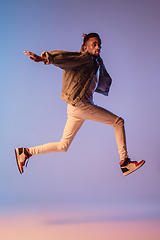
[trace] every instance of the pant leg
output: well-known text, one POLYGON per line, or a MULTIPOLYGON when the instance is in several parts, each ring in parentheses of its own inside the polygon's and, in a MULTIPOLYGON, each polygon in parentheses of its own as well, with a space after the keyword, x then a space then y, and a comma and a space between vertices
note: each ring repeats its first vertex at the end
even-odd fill
POLYGON ((48 153, 55 152, 66 152, 68 149, 76 134, 82 125, 84 121, 83 119, 72 116, 68 113, 68 118, 64 129, 62 139, 61 138, 60 142, 55 142, 49 143, 42 145, 34 147, 29 148, 30 153, 33 155, 48 153))
POLYGON ((70 111, 73 116, 80 117, 83 119, 86 119, 107 124, 113 127, 115 131, 115 135, 118 148, 119 156, 120 154, 120 159, 123 160, 128 157, 127 149, 126 144, 126 140, 124 124, 124 120, 120 117, 103 108, 93 104, 88 101, 83 101, 77 106, 79 107, 70 106, 70 111))

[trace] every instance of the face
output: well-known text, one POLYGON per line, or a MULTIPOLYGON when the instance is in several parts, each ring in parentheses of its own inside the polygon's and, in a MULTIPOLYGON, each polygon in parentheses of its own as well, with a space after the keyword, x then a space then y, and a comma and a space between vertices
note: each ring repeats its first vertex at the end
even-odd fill
POLYGON ((85 51, 86 51, 95 56, 98 57, 100 53, 101 48, 101 44, 99 39, 95 37, 90 38, 87 42, 86 42, 84 47, 85 51))

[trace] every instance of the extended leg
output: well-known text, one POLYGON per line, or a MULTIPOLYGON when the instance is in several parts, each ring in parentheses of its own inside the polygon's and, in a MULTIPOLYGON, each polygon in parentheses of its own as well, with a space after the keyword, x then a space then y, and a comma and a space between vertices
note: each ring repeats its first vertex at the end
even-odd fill
POLYGON ((76 134, 82 125, 84 121, 85 120, 83 120, 79 118, 68 115, 68 118, 64 129, 62 139, 61 138, 60 142, 55 142, 49 143, 35 147, 33 147, 29 148, 29 152, 33 155, 48 153, 57 152, 66 152, 68 149, 76 134))
POLYGON ((68 114, 68 118, 65 126, 62 138, 60 141, 61 142, 55 142, 49 143, 42 145, 34 147, 29 148, 16 148, 15 151, 18 168, 21 174, 23 173, 23 168, 28 161, 29 158, 34 155, 47 153, 56 152, 66 152, 68 149, 76 134, 82 125, 84 121, 80 118, 75 117, 68 114))

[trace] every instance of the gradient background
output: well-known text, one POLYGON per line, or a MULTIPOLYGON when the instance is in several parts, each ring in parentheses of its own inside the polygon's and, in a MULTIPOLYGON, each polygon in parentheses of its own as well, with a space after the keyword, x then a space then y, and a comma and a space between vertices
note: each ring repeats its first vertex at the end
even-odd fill
MULTIPOLYGON (((101 0, 97 1, 93 0, 60 0, 56 1, 48 0, 44 1, 40 0, 7 0, 0 4, 1 49, 0 66, 0 144, 1 148, 0 165, 0 219, 12 216, 15 222, 19 214, 25 218, 25 214, 29 214, 28 219, 32 219, 32 212, 48 216, 47 220, 52 225, 60 223, 131 221, 153 220, 158 221, 160 217, 160 163, 159 159, 160 115, 160 83, 159 79, 160 59, 160 0, 101 0), (119 158, 113 128, 99 123, 86 121, 79 132, 67 153, 55 153, 36 156, 30 160, 28 167, 23 175, 19 175, 14 154, 14 147, 29 147, 60 140, 66 120, 66 103, 62 101, 60 97, 62 82, 62 70, 52 65, 46 66, 42 63, 35 63, 23 54, 24 49, 39 54, 43 51, 58 50, 79 51, 82 43, 82 33, 88 33, 93 31, 98 32, 102 39, 102 58, 113 80, 109 97, 95 93, 94 97, 95 103, 108 109, 125 119, 128 150, 132 160, 146 159, 146 163, 143 168, 124 178, 119 167, 119 158)), ((1 233, 9 223, 6 219, 6 225, 1 229, 1 233)))

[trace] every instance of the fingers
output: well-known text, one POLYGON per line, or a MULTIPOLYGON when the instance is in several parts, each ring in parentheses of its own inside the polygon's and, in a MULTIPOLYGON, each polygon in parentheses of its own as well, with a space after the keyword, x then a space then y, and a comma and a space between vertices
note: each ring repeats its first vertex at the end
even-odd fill
POLYGON ((29 57, 31 60, 35 60, 33 57, 29 56, 29 57))
POLYGON ((27 55, 33 55, 35 54, 29 51, 22 51, 27 55))
POLYGON ((29 51, 22 51, 27 55, 28 55, 30 59, 36 62, 38 62, 43 61, 41 56, 39 56, 29 51))
POLYGON ((29 51, 22 51, 26 54, 24 55, 28 55, 30 59, 36 62, 40 61, 39 60, 37 55, 29 51))
POLYGON ((38 57, 37 56, 37 55, 29 51, 24 51, 25 54, 34 58, 38 57))
POLYGON ((40 62, 41 60, 40 59, 35 57, 29 56, 29 58, 35 62, 40 62))

